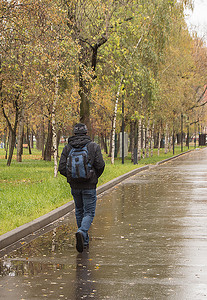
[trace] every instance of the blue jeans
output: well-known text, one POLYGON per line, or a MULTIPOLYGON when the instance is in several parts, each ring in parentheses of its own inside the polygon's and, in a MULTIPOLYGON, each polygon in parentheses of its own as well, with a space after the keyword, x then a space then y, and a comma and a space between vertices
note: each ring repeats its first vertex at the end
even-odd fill
POLYGON ((96 203, 97 199, 96 194, 96 189, 88 190, 71 189, 71 192, 73 196, 75 204, 75 210, 76 220, 78 228, 78 232, 81 232, 83 236, 84 240, 84 245, 88 245, 89 241, 88 231, 90 227, 95 215, 96 203))

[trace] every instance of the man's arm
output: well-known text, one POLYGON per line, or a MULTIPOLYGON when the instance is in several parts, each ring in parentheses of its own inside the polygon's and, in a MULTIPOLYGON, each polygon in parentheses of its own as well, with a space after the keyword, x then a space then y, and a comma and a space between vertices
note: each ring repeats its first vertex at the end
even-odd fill
POLYGON ((105 166, 105 162, 104 162, 100 147, 97 143, 97 145, 95 153, 94 163, 94 167, 96 171, 97 177, 100 177, 102 174, 104 170, 105 166))
POLYGON ((62 152, 61 157, 59 163, 58 172, 59 170, 60 174, 66 177, 67 177, 66 165, 67 163, 67 146, 65 146, 62 152))

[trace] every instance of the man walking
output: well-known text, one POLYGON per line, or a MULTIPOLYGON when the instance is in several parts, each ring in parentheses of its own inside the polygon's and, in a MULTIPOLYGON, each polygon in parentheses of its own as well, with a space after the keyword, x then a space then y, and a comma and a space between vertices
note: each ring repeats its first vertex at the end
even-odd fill
POLYGON ((91 140, 91 139, 87 134, 87 128, 85 124, 79 123, 74 126, 74 135, 68 139, 68 143, 64 148, 61 155, 58 172, 67 178, 67 182, 71 185, 71 192, 73 196, 75 205, 75 212, 78 229, 76 233, 76 248, 78 252, 83 252, 83 250, 89 247, 89 238, 88 231, 95 215, 96 201, 97 200, 96 193, 96 186, 99 178, 103 172, 105 167, 105 163, 102 156, 100 146, 91 140))

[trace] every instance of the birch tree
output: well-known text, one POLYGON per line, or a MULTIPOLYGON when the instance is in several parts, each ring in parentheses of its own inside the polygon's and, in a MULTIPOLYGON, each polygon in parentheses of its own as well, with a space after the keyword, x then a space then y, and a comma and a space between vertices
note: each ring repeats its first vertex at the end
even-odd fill
POLYGON ((23 127, 24 117, 24 107, 26 104, 26 88, 28 84, 28 76, 30 69, 30 64, 27 59, 28 57, 28 46, 30 42, 30 38, 24 27, 27 27, 28 23, 27 19, 24 13, 24 6, 22 6, 18 3, 14 2, 9 3, 5 1, 2 4, 0 12, 1 12, 0 26, 1 48, 1 107, 3 115, 7 122, 10 131, 11 141, 10 140, 9 155, 7 163, 10 166, 16 141, 18 124, 21 120, 21 124, 18 137, 18 150, 17 161, 21 161, 21 142, 22 140, 21 135, 23 127))

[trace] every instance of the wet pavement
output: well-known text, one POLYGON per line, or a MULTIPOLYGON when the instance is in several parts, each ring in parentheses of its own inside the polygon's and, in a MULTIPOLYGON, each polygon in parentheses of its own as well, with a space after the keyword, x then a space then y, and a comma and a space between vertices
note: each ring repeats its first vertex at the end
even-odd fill
POLYGON ((153 167, 134 176, 101 195, 97 204, 96 216, 90 231, 91 238, 89 251, 78 254, 75 249, 75 241, 74 234, 76 230, 75 218, 73 213, 59 223, 60 226, 28 243, 22 241, 22 248, 12 252, 0 260, 0 299, 12 300, 73 299, 151 299, 196 300, 207 299, 207 149, 191 152, 177 159, 157 167, 153 167))

